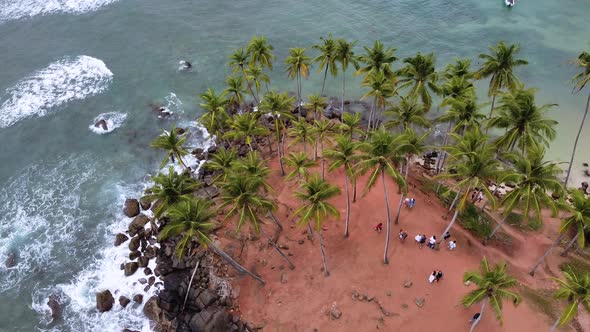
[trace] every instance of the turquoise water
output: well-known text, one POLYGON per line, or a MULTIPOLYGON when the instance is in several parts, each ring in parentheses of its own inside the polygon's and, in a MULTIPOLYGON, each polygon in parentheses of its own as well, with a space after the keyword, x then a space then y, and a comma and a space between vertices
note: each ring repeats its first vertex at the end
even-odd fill
MULTIPOLYGON (((101 316, 94 311, 94 291, 110 288, 132 296, 140 287, 132 284, 140 275, 125 279, 117 266, 124 261, 125 251, 111 248, 114 233, 124 228, 126 221, 120 214, 120 206, 125 197, 140 192, 146 175, 155 171, 161 156, 147 148, 150 140, 162 129, 177 123, 185 125, 199 114, 197 95, 208 87, 222 88, 229 54, 256 34, 265 34, 275 48, 276 68, 271 74, 274 89, 294 90, 294 82, 287 80, 282 64, 290 47, 309 47, 330 31, 334 36, 359 40, 359 46, 371 44, 375 38, 395 47, 400 58, 420 52, 436 52, 439 69, 456 56, 474 57, 499 40, 521 43, 523 55, 531 64, 517 72, 526 83, 539 89, 539 102, 559 104, 552 115, 560 121, 559 134, 550 151, 554 159, 567 159, 585 102, 585 95, 572 96, 569 79, 573 73, 566 61, 589 46, 590 29, 585 20, 590 8, 589 1, 519 1, 514 9, 505 8, 502 0, 438 0, 422 1, 326 0, 322 1, 198 0, 83 0, 67 5, 41 0, 0 0, 0 143, 0 331, 118 331, 124 328, 149 329, 139 314, 141 307, 116 308, 101 316), (64 305, 64 320, 50 322, 45 304, 49 294, 57 294, 64 305), (121 125, 112 132, 100 135, 88 129, 95 118, 103 114, 121 125), (159 120, 150 110, 149 103, 161 103, 175 112, 174 120, 159 120), (19 265, 8 270, 3 263, 9 253, 17 253, 19 265), (179 60, 192 61, 192 72, 177 71, 179 60)), ((304 94, 319 92, 322 76, 314 73, 303 85, 304 94)), ((350 97, 361 97, 357 78, 349 78, 350 97)), ((339 95, 340 81, 328 79, 327 94, 339 95)), ((578 163, 590 159, 590 151, 582 145, 578 163)), ((191 145, 202 143, 199 130, 191 145)))

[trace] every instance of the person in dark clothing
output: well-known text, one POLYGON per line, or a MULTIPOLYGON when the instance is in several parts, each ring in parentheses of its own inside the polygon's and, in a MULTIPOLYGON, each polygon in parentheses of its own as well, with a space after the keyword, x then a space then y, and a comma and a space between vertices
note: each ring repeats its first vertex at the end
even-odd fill
POLYGON ((441 278, 442 280, 443 274, 443 272, 439 270, 440 271, 437 271, 436 275, 436 279, 437 283, 441 278))
POLYGON ((478 311, 470 320, 469 322, 472 323, 475 321, 477 321, 480 317, 481 315, 478 311))
POLYGON ((384 224, 380 223, 374 228, 378 233, 379 231, 379 234, 382 230, 382 225, 384 224))
POLYGON ((444 241, 448 240, 451 236, 450 232, 448 231, 444 233, 443 239, 444 241))

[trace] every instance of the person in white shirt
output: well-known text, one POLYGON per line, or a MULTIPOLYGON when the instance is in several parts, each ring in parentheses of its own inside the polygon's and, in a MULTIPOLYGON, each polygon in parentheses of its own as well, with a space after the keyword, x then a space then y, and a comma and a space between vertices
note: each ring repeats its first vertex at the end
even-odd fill
POLYGON ((450 241, 449 244, 449 250, 454 250, 456 247, 456 241, 452 240, 454 241, 450 241))
POLYGON ((429 283, 433 284, 432 283, 436 280, 436 277, 437 271, 433 271, 431 275, 430 275, 428 279, 429 283))
POLYGON ((432 249, 434 249, 436 242, 436 235, 435 237, 434 235, 429 238, 429 242, 428 246, 432 249))

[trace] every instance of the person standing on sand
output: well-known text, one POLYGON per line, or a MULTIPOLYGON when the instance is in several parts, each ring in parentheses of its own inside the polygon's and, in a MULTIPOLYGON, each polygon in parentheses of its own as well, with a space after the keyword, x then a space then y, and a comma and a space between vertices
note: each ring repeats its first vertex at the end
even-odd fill
POLYGON ((479 319, 481 315, 478 311, 469 321, 470 324, 478 320, 479 320, 479 319))
POLYGON ((433 249, 435 248, 436 240, 436 235, 435 237, 434 235, 430 237, 428 245, 429 248, 433 249))
POLYGON ((403 242, 404 242, 408 235, 407 232, 406 232, 402 229, 400 229, 399 236, 400 241, 403 242))
POLYGON ((382 230, 382 228, 383 224, 381 223, 380 223, 374 228, 379 234, 382 230))
POLYGON ((423 234, 422 233, 420 240, 420 248, 422 248, 426 241, 426 236, 423 234))
POLYGON ((443 276, 443 272, 439 270, 439 271, 436 272, 436 276, 435 277, 437 282, 439 282, 440 278, 441 280, 443 276))
POLYGON ((450 241, 449 244, 449 250, 455 250, 456 248, 456 241, 452 240, 454 241, 450 241))
POLYGON ((448 240, 451 236, 450 232, 448 231, 444 234, 443 238, 443 242, 444 241, 448 240))
POLYGON ((431 285, 436 279, 437 273, 437 272, 435 269, 429 277, 428 280, 431 285))

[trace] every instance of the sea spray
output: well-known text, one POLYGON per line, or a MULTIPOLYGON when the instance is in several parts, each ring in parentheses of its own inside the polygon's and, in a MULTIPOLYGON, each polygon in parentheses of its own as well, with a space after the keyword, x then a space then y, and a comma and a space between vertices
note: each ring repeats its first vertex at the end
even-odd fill
POLYGON ((33 17, 39 15, 46 15, 58 13, 81 14, 97 10, 103 6, 116 2, 117 0, 4 0, 0 2, 0 23, 11 20, 16 20, 29 17, 33 17))

